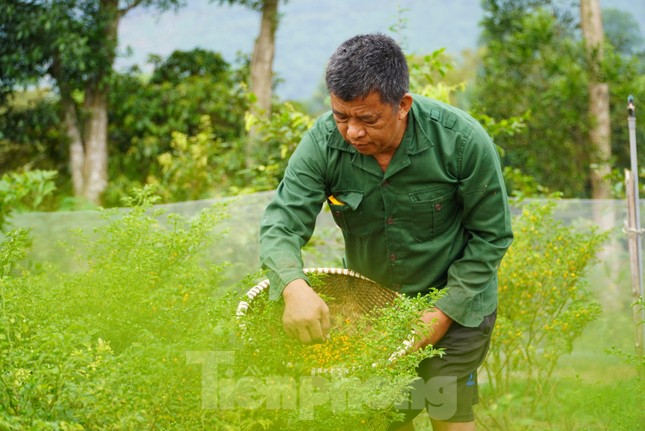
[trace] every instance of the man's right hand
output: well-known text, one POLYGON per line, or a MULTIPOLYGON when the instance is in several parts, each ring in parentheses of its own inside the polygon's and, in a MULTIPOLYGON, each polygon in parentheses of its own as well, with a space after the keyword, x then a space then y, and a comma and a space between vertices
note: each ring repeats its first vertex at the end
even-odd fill
POLYGON ((321 342, 325 341, 328 337, 330 326, 329 308, 322 298, 302 279, 298 279, 289 283, 284 289, 282 294, 284 299, 285 305, 283 316, 283 325, 285 330, 288 335, 299 340, 304 343, 321 342))

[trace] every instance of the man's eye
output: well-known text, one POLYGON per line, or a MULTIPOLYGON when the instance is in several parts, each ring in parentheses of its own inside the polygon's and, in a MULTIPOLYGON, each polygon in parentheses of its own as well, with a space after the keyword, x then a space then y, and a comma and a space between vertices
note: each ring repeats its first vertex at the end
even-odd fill
POLYGON ((347 119, 348 118, 344 117, 335 116, 336 123, 337 122, 343 123, 347 121, 347 119))

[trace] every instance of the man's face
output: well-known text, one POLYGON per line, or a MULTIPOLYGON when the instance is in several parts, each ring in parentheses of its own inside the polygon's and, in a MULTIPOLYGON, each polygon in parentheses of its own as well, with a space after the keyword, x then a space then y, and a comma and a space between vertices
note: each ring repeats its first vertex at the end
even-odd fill
POLYGON ((331 94, 331 108, 337 127, 343 138, 359 152, 364 155, 383 156, 391 156, 399 145, 403 137, 407 123, 407 115, 412 102, 412 97, 406 93, 396 110, 392 105, 381 102, 380 94, 373 92, 364 98, 360 98, 350 101, 345 101, 331 94))

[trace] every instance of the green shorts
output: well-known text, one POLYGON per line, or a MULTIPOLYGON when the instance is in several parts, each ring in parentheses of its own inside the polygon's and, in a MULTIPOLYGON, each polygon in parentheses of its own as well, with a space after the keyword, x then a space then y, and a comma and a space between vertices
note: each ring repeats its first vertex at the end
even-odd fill
POLYGON ((432 357, 421 362, 417 369, 420 378, 415 381, 407 399, 397 407, 405 416, 404 420, 391 424, 389 430, 395 430, 414 419, 425 408, 432 419, 450 422, 470 422, 474 420, 473 405, 478 402, 477 373, 487 354, 496 317, 496 311, 490 315, 485 317, 480 325, 474 328, 466 327, 454 322, 441 340, 435 347, 444 349, 445 354, 441 357, 432 357))

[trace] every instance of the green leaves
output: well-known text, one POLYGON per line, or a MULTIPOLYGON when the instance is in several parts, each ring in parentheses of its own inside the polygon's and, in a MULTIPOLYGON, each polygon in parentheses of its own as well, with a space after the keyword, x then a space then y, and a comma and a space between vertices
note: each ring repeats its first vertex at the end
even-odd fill
MULTIPOLYGON (((530 112, 524 128, 511 135, 505 134, 496 137, 496 143, 505 149, 503 164, 519 170, 547 188, 561 192, 567 197, 587 197, 597 151, 589 147, 588 131, 597 119, 590 118, 587 105, 589 97, 588 83, 590 78, 585 54, 575 19, 555 2, 548 0, 511 0, 489 1, 482 2, 485 11, 483 39, 486 43, 483 64, 474 89, 473 110, 495 118, 523 117, 530 112)), ((601 67, 611 92, 611 135, 613 163, 616 167, 629 167, 629 158, 625 108, 627 94, 641 93, 645 87, 641 81, 642 59, 615 54, 607 43, 605 60, 601 67)), ((633 28, 625 27, 625 36, 634 37, 633 28)), ((610 39, 620 41, 614 25, 610 39)), ((607 14, 610 20, 627 19, 613 14, 607 14)), ((638 130, 640 141, 643 130, 638 130)))
POLYGON ((148 182, 160 184, 160 191, 166 201, 205 198, 219 190, 243 163, 242 147, 243 119, 247 104, 240 78, 244 71, 231 68, 218 54, 201 50, 187 52, 176 51, 165 61, 157 60, 152 80, 147 83, 138 71, 115 76, 110 97, 111 113, 109 134, 112 145, 110 168, 114 180, 108 193, 108 203, 113 205, 124 192, 122 184, 144 184, 148 182), (207 156, 208 170, 188 171, 199 167, 184 157, 190 157, 190 153, 176 145, 182 136, 189 140, 207 156), (207 175, 208 181, 185 188, 191 181, 207 175), (169 162, 177 162, 177 166, 169 166, 169 162), (180 181, 173 185, 173 178, 180 181))
POLYGON ((12 173, 4 174, 0 179, 0 231, 2 230, 11 211, 35 209, 42 203, 43 199, 52 193, 56 188, 53 181, 57 174, 57 171, 44 171, 37 170, 20 173, 12 173))

